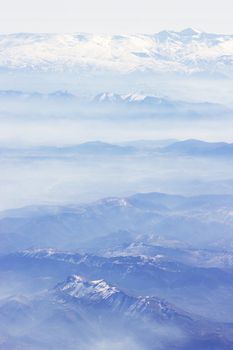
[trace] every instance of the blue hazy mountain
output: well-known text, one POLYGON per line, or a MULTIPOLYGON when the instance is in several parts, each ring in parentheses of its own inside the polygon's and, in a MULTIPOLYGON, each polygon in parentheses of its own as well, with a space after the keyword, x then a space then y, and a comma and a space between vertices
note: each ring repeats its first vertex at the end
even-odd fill
POLYGON ((182 156, 199 157, 210 157, 210 159, 229 158, 233 157, 233 144, 225 142, 209 142, 192 139, 181 141, 169 139, 171 140, 147 140, 122 142, 117 144, 100 141, 91 141, 72 145, 56 146, 23 147, 19 149, 14 147, 0 147, 0 156, 10 158, 8 159, 21 158, 26 160, 41 159, 74 159, 74 157, 83 156, 91 156, 95 157, 102 156, 109 157, 110 161, 115 156, 131 156, 131 161, 136 161, 138 157, 145 159, 151 158, 152 162, 156 157, 165 156, 178 157, 182 156))
POLYGON ((105 236, 119 230, 130 231, 135 236, 146 236, 151 240, 157 241, 161 240, 174 242, 177 246, 212 247, 223 247, 227 249, 232 242, 232 220, 233 198, 229 195, 217 195, 190 197, 186 197, 156 193, 134 195, 127 198, 109 198, 88 204, 64 207, 49 206, 26 208, 2 213, 0 221, 1 252, 32 247, 44 248, 51 247, 62 249, 78 248, 80 244, 94 238, 105 236))
POLYGON ((233 145, 232 143, 220 142, 206 142, 198 140, 186 140, 184 141, 176 142, 167 146, 168 147, 164 147, 161 151, 165 153, 169 153, 181 155, 200 156, 224 156, 228 157, 228 156, 232 157, 233 155, 233 145))
POLYGON ((23 102, 25 102, 29 100, 44 100, 57 101, 61 100, 65 101, 67 100, 71 101, 76 98, 75 95, 72 94, 66 91, 58 90, 47 94, 36 92, 26 92, 18 90, 0 90, 0 99, 19 100, 23 102))

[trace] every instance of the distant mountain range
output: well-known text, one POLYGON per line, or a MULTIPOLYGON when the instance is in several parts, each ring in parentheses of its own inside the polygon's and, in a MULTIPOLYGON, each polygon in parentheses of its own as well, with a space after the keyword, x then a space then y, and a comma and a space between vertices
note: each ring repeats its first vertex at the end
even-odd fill
POLYGON ((201 76, 206 74, 214 76, 232 76, 233 58, 233 35, 226 35, 201 32, 190 28, 178 32, 172 31, 163 31, 153 35, 99 35, 79 33, 67 34, 45 34, 19 33, 0 36, 0 69, 43 71, 54 71, 58 72, 65 71, 70 72, 91 71, 95 72, 99 71, 127 73, 138 71, 142 72, 175 73, 201 76))
POLYGON ((0 90, 0 99, 13 100, 18 100, 24 102, 31 100, 45 100, 51 101, 68 100, 69 102, 74 99, 78 100, 76 96, 66 91, 61 91, 59 90, 51 93, 45 94, 37 92, 26 92, 18 90, 0 90))
POLYGON ((55 147, 55 146, 34 147, 17 149, 15 148, 0 148, 0 156, 8 157, 33 158, 68 158, 73 159, 79 156, 90 157, 133 156, 147 156, 153 158, 160 155, 173 156, 208 157, 220 157, 229 159, 233 157, 233 143, 221 142, 209 142, 192 139, 182 141, 172 140, 162 140, 158 141, 154 140, 134 141, 119 144, 115 144, 99 141, 91 141, 75 145, 55 147))
POLYGON ((104 92, 99 94, 95 97, 93 101, 98 104, 103 104, 122 105, 140 107, 140 106, 149 107, 170 108, 174 108, 175 106, 178 102, 176 101, 172 101, 168 99, 156 97, 157 96, 150 96, 139 94, 134 94, 120 95, 120 94, 104 92))
MULTIPOLYGON (((96 114, 96 118, 102 116, 123 118, 132 117, 143 118, 148 117, 161 117, 166 116, 174 119, 178 117, 187 118, 195 118, 216 117, 220 118, 225 116, 232 117, 233 113, 230 107, 215 103, 204 102, 200 103, 196 102, 189 102, 151 95, 135 94, 120 94, 109 92, 104 92, 92 97, 83 97, 75 95, 67 91, 60 90, 46 94, 37 92, 29 92, 13 90, 0 90, 0 100, 2 103, 1 110, 14 110, 14 104, 11 102, 17 102, 26 112, 31 112, 31 104, 36 108, 37 104, 41 104, 42 110, 46 112, 46 107, 54 107, 58 114, 59 110, 57 106, 58 103, 62 104, 65 114, 66 110, 70 113, 73 111, 74 115, 77 110, 84 112, 85 116, 96 114)), ((13 113, 17 113, 17 110, 13 113)))
POLYGON ((135 94, 129 94, 123 95, 109 92, 105 92, 97 95, 93 100, 94 104, 103 108, 123 108, 126 112, 130 112, 134 111, 135 114, 139 114, 143 112, 155 113, 166 114, 170 114, 175 116, 198 117, 204 117, 212 115, 213 116, 220 116, 226 114, 232 115, 231 109, 227 107, 220 104, 214 103, 204 102, 200 103, 196 102, 189 102, 169 99, 151 95, 135 94))

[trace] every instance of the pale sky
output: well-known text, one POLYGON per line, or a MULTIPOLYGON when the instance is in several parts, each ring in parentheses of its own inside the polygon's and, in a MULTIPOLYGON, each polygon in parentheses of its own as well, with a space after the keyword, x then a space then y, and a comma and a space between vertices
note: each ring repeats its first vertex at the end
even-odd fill
POLYGON ((233 0, 120 0, 15 0, 2 0, 0 16, 0 33, 25 32, 83 32, 106 33, 154 33, 164 29, 168 29, 181 30, 188 27, 192 27, 203 31, 233 34, 233 0))

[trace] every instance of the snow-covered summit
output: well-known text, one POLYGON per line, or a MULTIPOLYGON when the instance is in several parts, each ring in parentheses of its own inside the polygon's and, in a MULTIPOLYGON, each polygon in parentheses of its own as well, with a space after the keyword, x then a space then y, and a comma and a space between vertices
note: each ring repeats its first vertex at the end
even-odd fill
POLYGON ((58 285, 58 290, 67 294, 75 298, 86 298, 90 300, 100 301, 108 298, 120 292, 117 288, 109 285, 102 279, 100 280, 89 281, 86 279, 77 275, 73 275, 67 279, 64 283, 58 285))

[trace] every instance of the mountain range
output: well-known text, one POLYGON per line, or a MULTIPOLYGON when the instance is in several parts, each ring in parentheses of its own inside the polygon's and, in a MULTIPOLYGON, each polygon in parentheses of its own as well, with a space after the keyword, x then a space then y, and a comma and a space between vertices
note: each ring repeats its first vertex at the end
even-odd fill
POLYGON ((225 142, 209 142, 192 139, 182 141, 174 140, 160 140, 162 141, 152 140, 132 141, 115 144, 99 141, 93 141, 77 144, 78 145, 63 146, 55 147, 57 146, 31 147, 29 148, 25 147, 19 150, 15 148, 0 148, 0 155, 6 157, 18 157, 26 159, 54 159, 64 158, 69 159, 75 159, 75 157, 98 157, 145 156, 153 158, 161 155, 166 156, 178 157, 180 156, 199 157, 231 159, 233 155, 233 144, 225 142))
POLYGON ((79 33, 26 33, 0 34, 0 194, 0 350, 233 350, 233 147, 232 139, 233 115, 232 91, 233 65, 233 35, 207 33, 191 28, 180 31, 164 31, 153 34, 114 35, 79 33))
POLYGON ((163 31, 153 35, 98 35, 81 33, 65 34, 47 34, 19 33, 0 36, 0 69, 44 71, 54 71, 58 72, 65 71, 71 72, 110 71, 125 73, 138 71, 145 72, 189 74, 207 74, 215 76, 232 76, 233 44, 233 36, 201 32, 190 28, 178 32, 172 31, 163 31))
MULTIPOLYGON (((178 118, 184 118, 191 121, 199 119, 212 118, 224 119, 225 118, 232 119, 232 109, 228 106, 211 102, 196 102, 177 100, 166 97, 161 97, 154 95, 150 95, 134 93, 121 94, 110 92, 102 92, 94 96, 85 96, 77 95, 67 91, 58 90, 50 93, 42 93, 34 91, 8 90, 0 90, 0 99, 1 103, 0 116, 6 118, 6 116, 28 118, 32 118, 32 110, 38 110, 41 117, 50 119, 53 114, 53 118, 58 117, 80 119, 85 120, 89 118, 93 119, 93 114, 96 120, 110 119, 125 120, 128 118, 143 119, 148 118, 171 118, 174 120, 178 118)), ((33 117, 38 114, 34 112, 33 117)))

